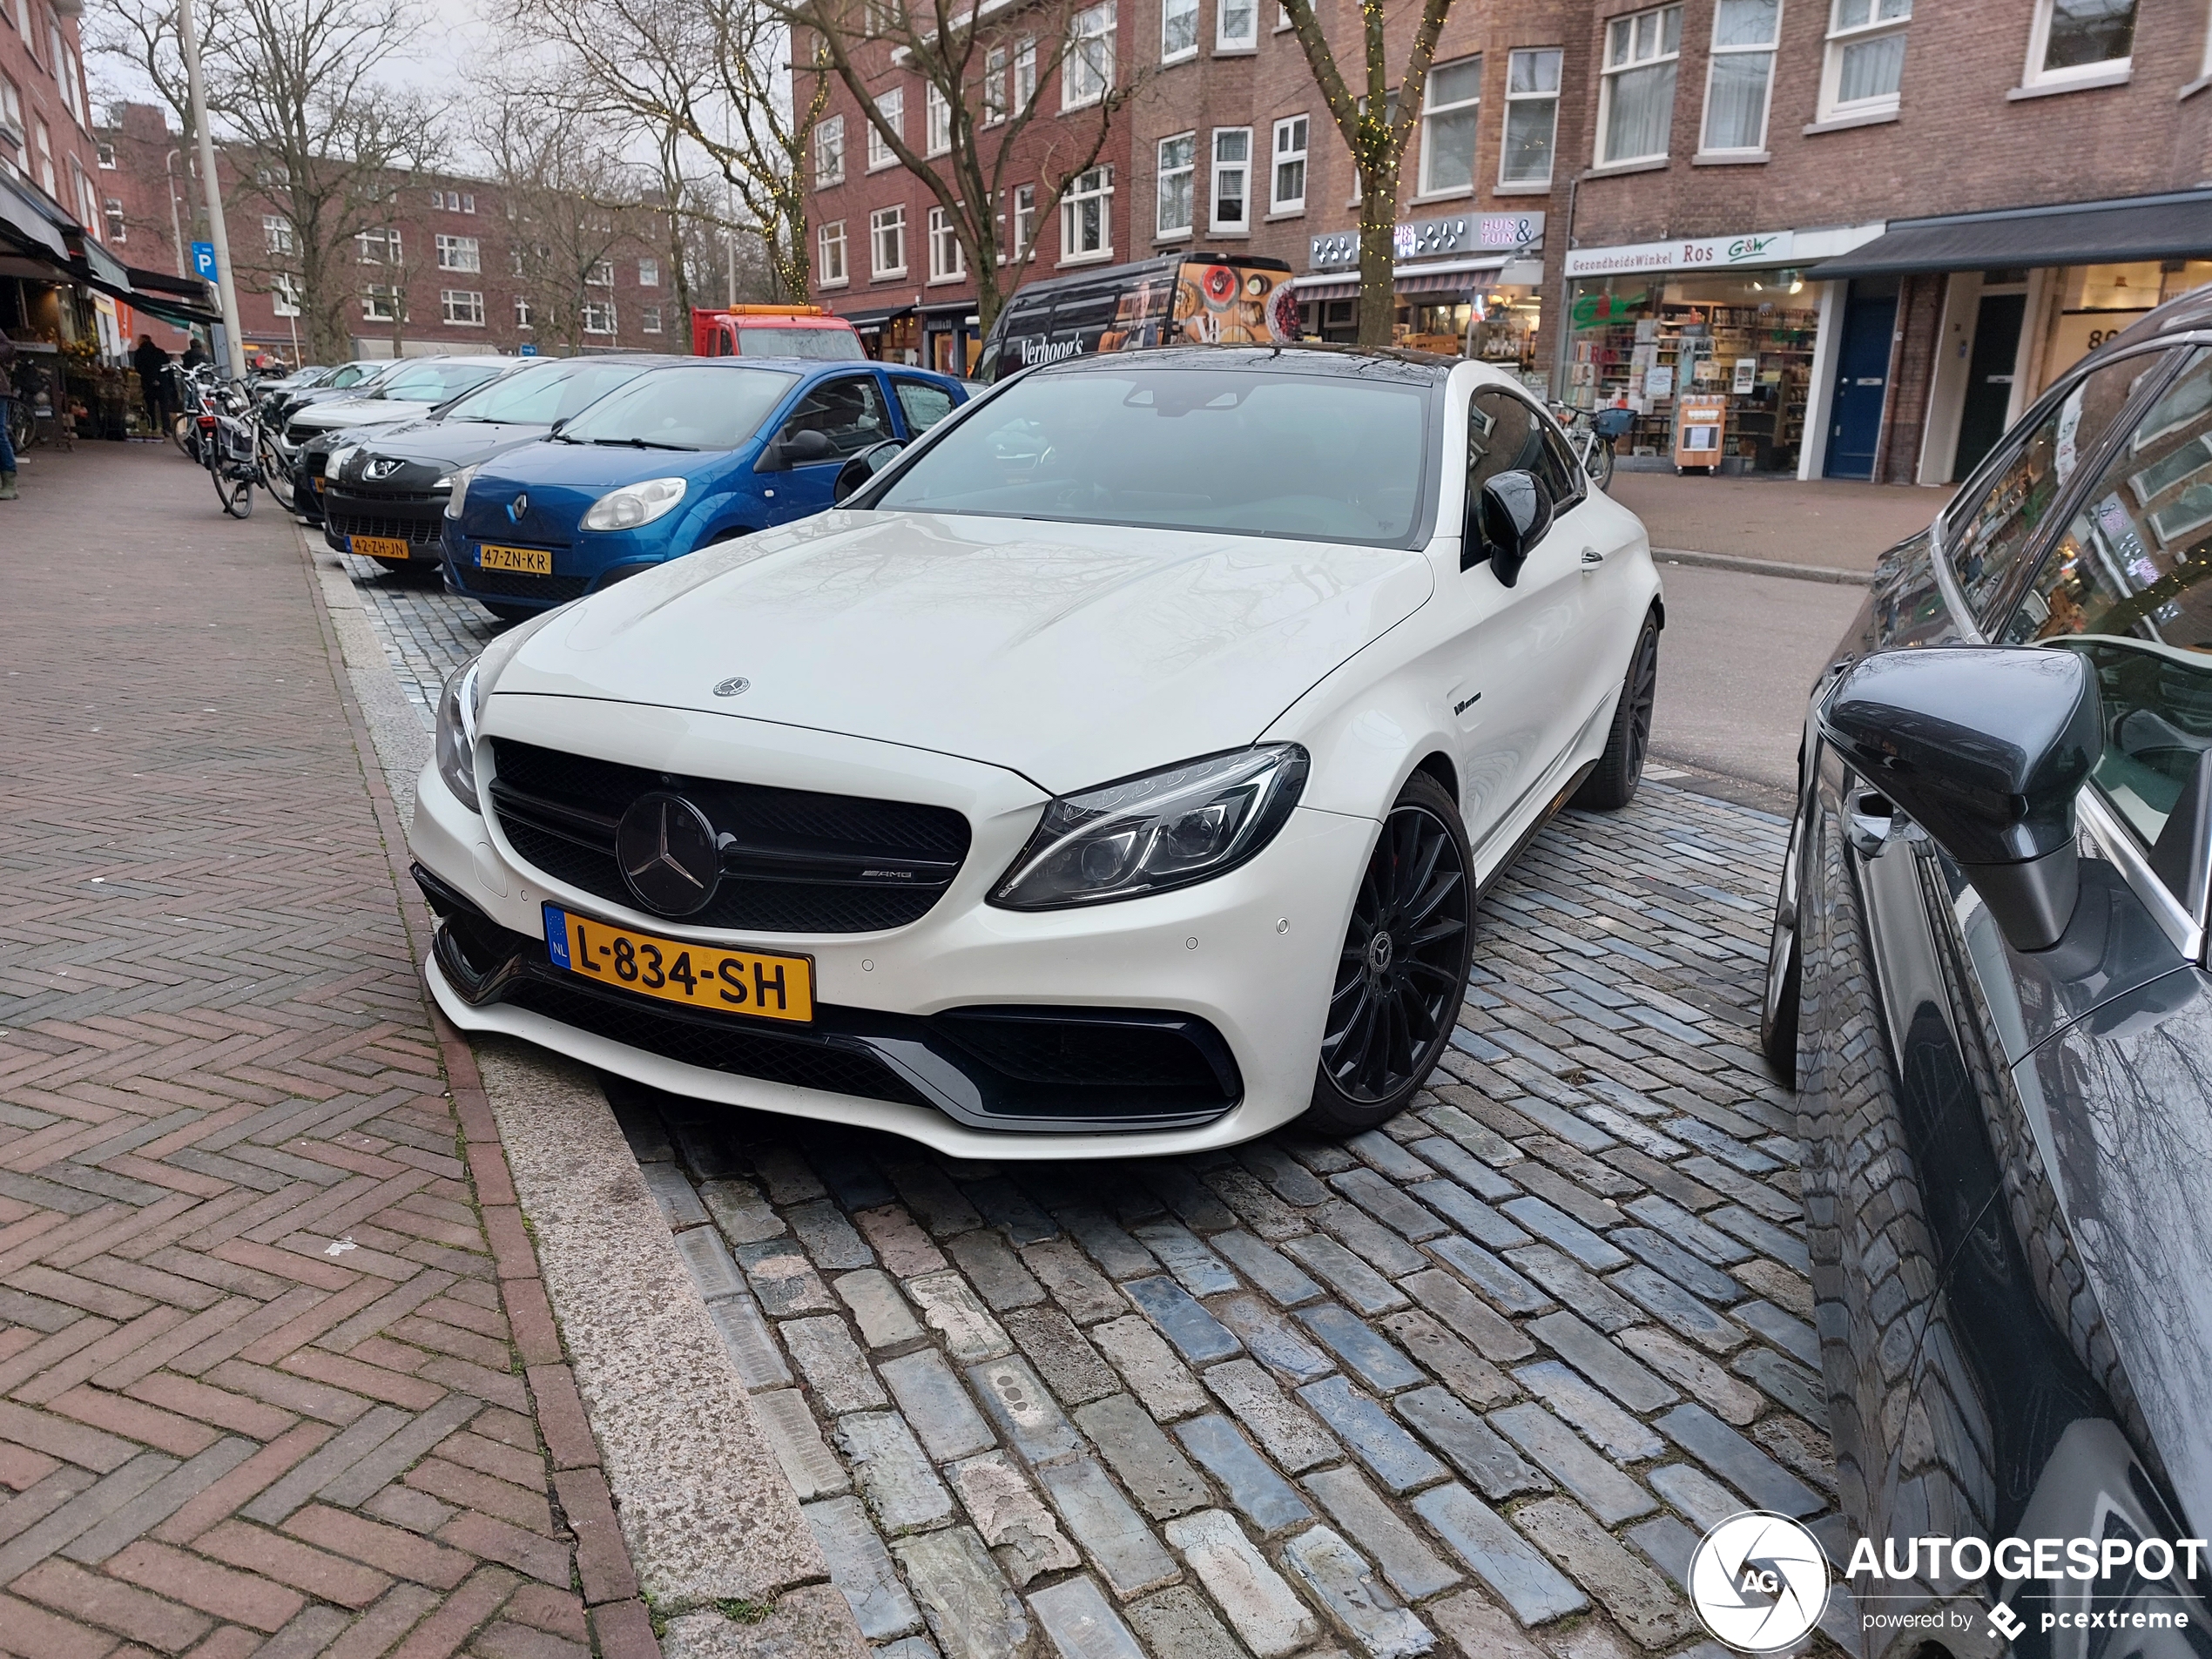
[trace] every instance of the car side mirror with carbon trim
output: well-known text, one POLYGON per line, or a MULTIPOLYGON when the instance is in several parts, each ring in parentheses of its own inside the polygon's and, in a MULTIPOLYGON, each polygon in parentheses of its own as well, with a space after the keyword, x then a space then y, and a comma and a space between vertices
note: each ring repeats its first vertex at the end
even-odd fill
POLYGON ((856 493, 894 461, 905 446, 898 440, 886 440, 859 452, 848 459, 840 469, 833 486, 833 504, 840 504, 856 493))
POLYGON ((1547 488, 1533 472, 1517 469, 1501 472, 1487 480, 1468 508, 1462 543, 1462 570, 1487 557, 1500 583, 1507 588, 1514 586, 1529 554, 1550 528, 1555 506, 1547 488))
POLYGON ((804 428, 781 435, 766 445, 756 467, 756 472, 782 471, 835 459, 837 448, 826 434, 813 428, 804 428))
POLYGON ((1851 766, 1959 864, 2012 948, 2026 954, 2047 950, 2065 934, 2080 895, 2074 803, 2104 750, 2101 706, 2094 668, 2074 651, 2038 647, 1950 647, 1892 651, 1863 658, 1838 681, 1817 717, 1823 736, 1851 766))

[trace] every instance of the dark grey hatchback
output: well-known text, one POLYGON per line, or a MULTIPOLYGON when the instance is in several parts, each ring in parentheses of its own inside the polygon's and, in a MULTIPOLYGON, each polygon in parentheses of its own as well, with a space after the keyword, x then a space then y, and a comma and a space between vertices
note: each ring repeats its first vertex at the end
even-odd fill
POLYGON ((1867 605, 1812 693, 1797 814, 1777 907, 1763 1028, 1769 1062, 1801 1090, 1805 1209, 1841 1497, 1853 1529, 1910 1571, 1905 1582, 1854 1575, 1862 1613, 1958 1612, 1952 1635, 1887 1618, 1866 1629, 1866 1651, 1988 1653, 2017 1615, 2021 1653, 2212 1654, 2212 1552, 2180 1544, 2212 1535, 2212 977, 2206 973, 2207 888, 2212 840, 2212 293, 2173 301, 2066 374, 2006 436, 1932 528, 1884 556, 1867 605), (2099 1574, 2006 1577, 2031 1563, 2020 1551, 1907 1551, 1927 1538, 2097 1540, 2099 1574))

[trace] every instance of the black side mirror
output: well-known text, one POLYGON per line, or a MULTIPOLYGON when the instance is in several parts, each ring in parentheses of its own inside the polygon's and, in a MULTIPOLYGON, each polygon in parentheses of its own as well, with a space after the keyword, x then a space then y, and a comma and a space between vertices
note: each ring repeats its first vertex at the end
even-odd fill
POLYGON ((905 447, 899 440, 886 440, 851 456, 840 469, 833 486, 833 503, 841 503, 856 493, 894 461, 905 447))
POLYGON ((1528 556, 1550 528, 1555 507, 1542 480, 1527 470, 1509 470, 1493 475, 1468 503, 1463 535, 1461 569, 1466 570, 1487 556, 1501 586, 1513 588, 1528 556))
POLYGON ((768 443, 755 468, 758 472, 781 471, 835 459, 836 448, 831 439, 819 429, 805 428, 786 434, 768 443))
POLYGON ((2047 950, 2065 934, 2080 898, 2074 802, 2104 750, 2101 707, 2094 667, 2074 651, 2035 647, 1957 647, 1890 651, 1864 658, 1840 678, 1818 715, 1822 734, 1851 765, 1960 864, 2012 948, 2023 952, 2047 950))

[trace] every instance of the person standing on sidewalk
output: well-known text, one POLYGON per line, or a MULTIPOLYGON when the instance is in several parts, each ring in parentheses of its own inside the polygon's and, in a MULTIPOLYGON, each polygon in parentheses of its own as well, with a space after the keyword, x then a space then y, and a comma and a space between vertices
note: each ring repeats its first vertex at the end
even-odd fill
POLYGON ((17 482, 17 462, 10 435, 12 412, 11 402, 13 393, 12 371, 17 348, 5 330, 0 329, 0 501, 18 499, 17 482))
POLYGON ((169 354, 152 340, 151 334, 143 333, 131 360, 139 380, 149 429, 158 436, 165 431, 164 414, 167 398, 165 379, 170 365, 169 354))

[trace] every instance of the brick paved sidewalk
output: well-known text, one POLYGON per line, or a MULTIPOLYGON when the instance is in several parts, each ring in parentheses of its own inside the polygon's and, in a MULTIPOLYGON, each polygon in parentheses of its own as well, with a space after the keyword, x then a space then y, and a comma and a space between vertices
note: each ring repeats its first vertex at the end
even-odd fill
MULTIPOLYGON (((1476 979, 1437 1086, 1386 1130, 1335 1147, 1288 1131, 1231 1153, 1126 1164, 982 1163, 946 1159, 903 1141, 610 1086, 624 1130, 877 1659, 1262 1659, 1458 1652, 1468 1659, 1716 1658, 1681 1589, 1696 1536, 1733 1511, 1758 1506, 1805 1517, 1844 1561, 1798 1197, 1794 1104, 1764 1076, 1754 1049, 1769 908, 1787 826, 1771 814, 1654 782, 1627 813, 1564 815, 1535 842, 1480 913, 1476 979)), ((405 589, 348 560, 361 600, 421 705, 484 626, 467 602, 405 589)), ((502 1044, 502 1068, 527 1069, 531 1050, 502 1044)))
POLYGON ((463 1650, 493 1659, 655 1651, 489 1117, 462 1125, 448 1097, 386 847, 398 823, 364 771, 291 525, 263 498, 248 524, 222 518, 206 478, 165 448, 103 446, 33 458, 22 502, 0 507, 0 660, 6 664, 0 786, 0 1649, 31 1659, 95 1659, 108 1653, 431 1659, 463 1650))

